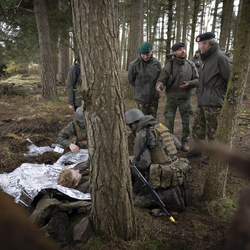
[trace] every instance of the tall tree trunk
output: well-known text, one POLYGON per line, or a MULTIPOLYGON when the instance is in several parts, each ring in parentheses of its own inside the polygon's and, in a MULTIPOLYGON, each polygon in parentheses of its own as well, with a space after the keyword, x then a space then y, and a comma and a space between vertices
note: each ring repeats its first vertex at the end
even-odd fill
POLYGON ((232 17, 233 8, 234 0, 223 0, 223 9, 221 23, 221 28, 220 39, 219 43, 220 47, 226 47, 226 44, 227 38, 231 29, 231 25, 232 17))
MULTIPOLYGON (((122 14, 123 12, 122 21, 122 34, 120 46, 120 61, 121 63, 122 64, 122 60, 123 52, 125 46, 124 46, 126 42, 125 38, 126 26, 126 7, 125 2, 124 0, 123 6, 123 10, 122 14)), ((123 66, 121 64, 121 67, 123 66)))
POLYGON ((170 53, 171 49, 172 34, 173 18, 173 0, 169 0, 168 3, 168 16, 167 29, 167 33, 166 50, 166 55, 168 55, 170 53))
POLYGON ((134 238, 136 230, 133 205, 133 201, 131 177, 128 161, 128 150, 126 133, 125 114, 119 57, 118 16, 118 0, 72 0, 72 13, 75 33, 80 55, 82 59, 81 66, 82 90, 80 92, 83 99, 83 105, 87 130, 90 167, 90 179, 92 210, 90 218, 95 232, 99 235, 109 235, 127 240, 134 238))
MULTIPOLYGON (((137 58, 139 54, 138 51, 139 48, 143 42, 143 30, 144 10, 143 5, 144 1, 142 0, 131 0, 131 9, 130 30, 129 48, 128 55, 128 62, 130 63, 137 58)), ((126 98, 130 99, 134 99, 133 90, 134 89, 132 85, 128 84, 127 87, 126 98)))
POLYGON ((183 20, 183 31, 182 38, 182 42, 186 44, 187 29, 188 25, 188 17, 189 19, 188 14, 188 0, 185 0, 183 8, 184 15, 183 20))
POLYGON ((177 29, 176 38, 176 42, 181 42, 181 0, 177 0, 176 4, 177 4, 176 16, 178 17, 176 19, 177 23, 177 29))
POLYGON ((127 23, 127 29, 125 29, 125 36, 124 43, 123 58, 122 69, 125 70, 126 70, 128 66, 127 65, 127 58, 128 42, 128 28, 129 30, 128 25, 127 23))
POLYGON ((56 79, 53 66, 52 49, 49 27, 47 15, 46 4, 45 0, 33 0, 35 16, 36 20, 39 38, 40 49, 41 67, 41 72, 42 92, 42 96, 45 98, 56 101, 58 100, 56 85, 56 79))
POLYGON ((164 54, 163 50, 164 46, 164 20, 165 12, 163 7, 162 12, 162 16, 161 31, 161 35, 159 47, 159 59, 162 65, 164 65, 164 54))
POLYGON ((197 19, 199 11, 200 4, 201 0, 194 0, 194 5, 193 16, 191 30, 190 47, 189 54, 188 58, 189 58, 193 57, 194 51, 193 52, 194 44, 194 39, 197 21, 197 19))
POLYGON ((203 32, 204 22, 204 18, 205 14, 204 16, 205 4, 205 0, 203 0, 202 3, 202 10, 201 14, 200 29, 200 34, 204 33, 203 32))
POLYGON ((218 7, 220 0, 216 0, 214 9, 214 13, 213 17, 214 15, 212 26, 212 32, 215 33, 215 29, 217 20, 217 17, 218 7))
MULTIPOLYGON (((239 23, 237 41, 235 49, 234 61, 227 89, 227 91, 223 107, 221 113, 221 119, 220 119, 216 135, 215 141, 223 143, 230 148, 232 147, 232 143, 237 124, 237 118, 239 113, 249 71, 250 61, 250 47, 246 45, 245 41, 250 41, 250 28, 249 24, 250 2, 249 0, 242 0, 242 12, 239 23)), ((206 178, 206 180, 203 192, 203 199, 210 201, 225 197, 228 166, 216 159, 210 156, 210 161, 206 178)))

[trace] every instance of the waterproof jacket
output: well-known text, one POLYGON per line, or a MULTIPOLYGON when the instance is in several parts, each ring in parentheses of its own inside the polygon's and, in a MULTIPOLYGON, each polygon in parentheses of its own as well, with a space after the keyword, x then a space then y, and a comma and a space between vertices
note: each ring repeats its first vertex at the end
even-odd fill
MULTIPOLYGON (((139 121, 136 123, 132 129, 132 133, 135 137, 134 144, 134 154, 135 158, 138 156, 146 141, 146 127, 149 127, 157 124, 157 122, 154 117, 150 115, 146 115, 146 116, 141 117, 139 121)), ((156 144, 156 140, 155 136, 153 132, 149 130, 149 136, 147 145, 147 149, 144 151, 139 160, 140 161, 136 161, 136 159, 134 159, 133 163, 140 171, 144 172, 148 170, 149 170, 150 164, 152 163, 150 150, 154 149, 156 144)), ((174 143, 176 147, 180 146, 180 143, 178 139, 172 135, 171 135, 174 141, 174 143)))
MULTIPOLYGON (((65 147, 69 147, 72 142, 70 141, 70 137, 73 136, 77 136, 76 126, 75 122, 71 121, 58 135, 57 142, 61 145, 65 147)), ((80 127, 82 134, 86 134, 86 128, 84 127, 80 127)), ((78 138, 76 141, 77 146, 80 146, 80 144, 78 144, 78 138)))
POLYGON ((165 91, 168 98, 177 99, 177 100, 188 99, 191 97, 192 93, 192 88, 195 88, 199 86, 199 77, 197 69, 194 64, 194 63, 185 59, 178 60, 174 55, 170 55, 169 61, 164 67, 161 71, 159 78, 158 78, 156 86, 160 85, 161 82, 164 88, 164 86, 166 87, 165 91), (169 82, 171 73, 171 65, 173 61, 173 76, 175 80, 171 86, 169 86, 169 82), (189 83, 189 87, 184 89, 180 88, 180 86, 185 84, 184 81, 186 81, 189 83))
POLYGON ((197 58, 194 54, 194 57, 193 57, 189 60, 192 61, 195 65, 197 69, 199 74, 200 74, 200 72, 202 64, 201 56, 199 55, 197 58))
POLYGON ((157 59, 153 57, 147 62, 145 62, 140 55, 137 59, 130 63, 128 71, 128 81, 134 88, 134 97, 135 101, 136 101, 144 103, 150 103, 159 99, 159 93, 155 90, 156 81, 160 73, 162 68, 160 63, 157 59))
POLYGON ((225 54, 225 53, 220 50, 218 44, 215 44, 201 55, 202 63, 203 63, 202 68, 200 74, 200 85, 197 92, 198 101, 198 105, 203 106, 207 106, 222 107, 226 93, 227 87, 232 65, 229 58, 225 54))
POLYGON ((81 106, 81 101, 79 93, 77 91, 77 87, 82 85, 81 76, 82 75, 77 76, 76 68, 75 64, 80 68, 80 63, 79 65, 78 61, 74 61, 76 62, 70 67, 68 71, 67 79, 67 83, 66 88, 67 86, 68 101, 69 105, 73 106, 77 106, 77 107, 81 106))

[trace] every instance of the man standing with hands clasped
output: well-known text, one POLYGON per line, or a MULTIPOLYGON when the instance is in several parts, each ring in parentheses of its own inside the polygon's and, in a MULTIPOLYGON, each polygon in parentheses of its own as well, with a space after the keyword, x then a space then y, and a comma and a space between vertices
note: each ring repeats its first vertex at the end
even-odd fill
POLYGON ((172 48, 173 54, 167 56, 169 62, 165 66, 162 70, 156 84, 156 89, 158 92, 162 92, 163 87, 166 87, 167 102, 164 110, 165 124, 171 134, 173 134, 174 130, 174 123, 176 111, 178 107, 181 116, 183 129, 181 143, 182 141, 182 151, 186 152, 190 149, 188 145, 190 132, 190 116, 192 113, 192 109, 191 105, 190 98, 192 94, 192 88, 197 88, 199 85, 199 78, 197 70, 193 62, 186 60, 185 44, 181 42, 173 44, 172 48))

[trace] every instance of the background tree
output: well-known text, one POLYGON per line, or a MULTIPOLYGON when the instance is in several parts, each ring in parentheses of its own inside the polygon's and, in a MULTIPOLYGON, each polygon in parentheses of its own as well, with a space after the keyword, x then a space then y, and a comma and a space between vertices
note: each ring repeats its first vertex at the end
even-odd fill
POLYGON ((56 79, 53 66, 52 55, 52 49, 48 23, 47 16, 46 4, 45 0, 33 0, 35 16, 36 18, 37 27, 39 38, 40 51, 41 65, 41 81, 43 90, 42 93, 43 97, 53 100, 58 100, 56 85, 56 79))
POLYGON ((92 224, 96 233, 102 235, 107 235, 107 234, 128 240, 135 236, 135 220, 134 216, 131 177, 128 161, 128 153, 126 132, 125 117, 120 68, 118 38, 118 1, 112 0, 72 0, 72 9, 74 28, 80 56, 82 58, 81 67, 83 106, 85 110, 85 119, 87 128, 90 169, 91 200, 92 204, 91 218, 92 224))
MULTIPOLYGON (((133 61, 139 56, 139 54, 138 50, 141 45, 143 42, 143 30, 144 10, 144 4, 143 6, 144 1, 142 0, 131 0, 131 8, 130 29, 129 43, 128 58, 128 65, 133 61)), ((126 96, 129 100, 134 98, 133 91, 134 87, 129 84, 128 83, 127 88, 126 96)))
MULTIPOLYGON (((231 148, 237 123, 237 118, 239 113, 248 75, 250 63, 250 47, 246 45, 245 41, 250 41, 250 28, 249 24, 250 2, 249 0, 242 0, 242 10, 239 23, 235 50, 234 61, 227 89, 227 91, 223 107, 221 112, 221 116, 216 134, 215 142, 219 142, 224 144, 231 148)), ((203 198, 208 201, 214 200, 225 197, 227 175, 228 171, 228 166, 217 159, 211 157, 210 160, 205 184, 203 192, 203 198)))

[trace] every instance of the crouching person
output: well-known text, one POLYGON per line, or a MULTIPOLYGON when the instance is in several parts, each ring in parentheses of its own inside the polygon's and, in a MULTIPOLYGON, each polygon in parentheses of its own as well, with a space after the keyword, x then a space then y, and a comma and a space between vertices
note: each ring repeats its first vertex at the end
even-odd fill
POLYGON ((59 144, 65 147, 69 147, 72 152, 75 153, 80 152, 80 148, 85 149, 83 148, 87 149, 87 137, 84 119, 83 115, 83 111, 82 107, 78 107, 76 111, 74 117, 74 121, 70 122, 59 134, 57 140, 59 144))
MULTIPOLYGON (((188 173, 190 169, 189 162, 185 159, 178 159, 176 146, 180 147, 180 142, 173 135, 169 133, 167 128, 163 125, 157 122, 153 116, 149 115, 144 115, 140 109, 131 109, 125 113, 126 123, 130 127, 135 138, 134 141, 134 156, 130 156, 130 162, 135 165, 149 183, 155 190, 165 205, 167 210, 181 212, 185 211, 185 207, 191 205, 192 197, 187 178, 188 173)), ((144 207, 152 207, 157 206, 157 202, 151 198, 150 194, 136 180, 132 180, 133 184, 134 200, 135 206, 144 207)))

